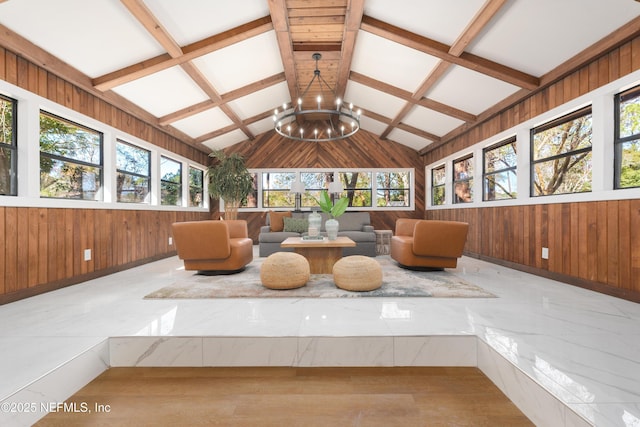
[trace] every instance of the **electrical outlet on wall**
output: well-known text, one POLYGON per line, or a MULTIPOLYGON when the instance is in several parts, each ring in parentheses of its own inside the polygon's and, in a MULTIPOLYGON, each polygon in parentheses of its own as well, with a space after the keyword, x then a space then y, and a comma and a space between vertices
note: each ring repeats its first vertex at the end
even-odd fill
POLYGON ((548 259, 549 257, 549 249, 546 247, 544 247, 543 246, 541 255, 542 259, 548 259))
POLYGON ((84 252, 84 261, 88 261, 91 260, 91 249, 85 249, 84 252))
POLYGON ((168 237, 168 244, 171 245, 173 244, 173 240, 172 237, 168 237))

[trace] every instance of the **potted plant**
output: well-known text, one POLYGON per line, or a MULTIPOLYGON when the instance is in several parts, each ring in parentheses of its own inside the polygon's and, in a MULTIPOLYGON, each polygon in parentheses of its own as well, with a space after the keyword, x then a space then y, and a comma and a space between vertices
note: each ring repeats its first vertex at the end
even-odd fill
POLYGON ((331 218, 325 222, 325 227, 327 234, 329 240, 336 240, 339 224, 336 219, 346 211, 349 202, 347 197, 341 197, 334 205, 326 189, 320 194, 320 200, 316 200, 324 213, 328 214, 331 218))
POLYGON ((227 155, 220 149, 209 154, 209 157, 214 158, 214 163, 207 169, 209 195, 214 198, 222 199, 224 201, 225 219, 230 220, 237 219, 238 208, 242 202, 249 194, 253 187, 253 179, 245 164, 243 157, 237 153, 227 155))

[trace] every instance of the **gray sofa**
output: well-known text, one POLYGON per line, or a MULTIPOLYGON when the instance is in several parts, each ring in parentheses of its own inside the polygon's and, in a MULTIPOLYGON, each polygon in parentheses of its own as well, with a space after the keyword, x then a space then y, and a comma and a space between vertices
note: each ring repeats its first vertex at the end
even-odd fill
MULTIPOLYGON (((356 243, 356 247, 351 247, 343 248, 343 256, 355 255, 376 256, 376 237, 373 226, 370 225, 370 216, 368 212, 346 212, 337 219, 340 225, 339 228, 338 236, 345 236, 350 238, 356 243)), ((298 237, 306 234, 306 232, 302 233, 285 231, 271 231, 270 219, 270 215, 266 214, 266 225, 261 227, 259 235, 259 257, 265 257, 275 252, 290 251, 294 250, 291 248, 283 248, 279 245, 288 237, 298 237)), ((302 218, 307 219, 310 212, 292 212, 292 218, 302 218)), ((322 220, 321 234, 326 235, 324 225, 329 216, 321 212, 322 220)))

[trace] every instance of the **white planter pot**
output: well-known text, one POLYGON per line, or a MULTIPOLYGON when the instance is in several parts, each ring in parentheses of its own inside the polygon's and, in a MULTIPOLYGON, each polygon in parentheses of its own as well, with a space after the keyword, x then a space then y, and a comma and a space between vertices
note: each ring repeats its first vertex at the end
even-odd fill
POLYGON ((339 229, 339 223, 337 220, 333 219, 328 219, 325 223, 325 228, 329 240, 336 240, 338 231, 339 229))

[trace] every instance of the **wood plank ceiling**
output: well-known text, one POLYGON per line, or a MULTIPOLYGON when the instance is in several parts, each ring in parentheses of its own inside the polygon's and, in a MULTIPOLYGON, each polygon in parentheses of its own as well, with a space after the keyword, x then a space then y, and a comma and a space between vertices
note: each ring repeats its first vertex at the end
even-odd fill
MULTIPOLYGON (((543 72, 529 72, 496 60, 498 54, 484 56, 474 52, 509 16, 521 13, 513 0, 476 0, 464 6, 447 6, 447 14, 465 18, 450 40, 433 38, 411 26, 412 1, 386 4, 373 0, 265 0, 248 0, 244 3, 261 5, 264 11, 258 16, 205 37, 187 36, 189 22, 176 22, 197 6, 185 1, 180 9, 164 0, 121 0, 120 10, 112 10, 113 4, 94 5, 134 23, 145 31, 133 29, 160 48, 136 61, 124 59, 125 65, 114 69, 106 57, 101 72, 92 70, 88 61, 73 53, 74 46, 48 45, 45 38, 47 20, 31 25, 18 19, 27 11, 20 1, 0 2, 0 27, 6 47, 88 90, 120 105, 206 152, 253 138, 271 128, 270 119, 274 107, 297 99, 312 78, 316 64, 312 57, 313 52, 321 53, 320 69, 323 77, 341 98, 350 93, 382 97, 382 105, 394 102, 395 109, 360 106, 367 121, 362 127, 382 138, 396 140, 422 152, 443 143, 504 107, 518 100, 640 32, 640 7, 624 5, 618 0, 611 7, 632 12, 632 19, 624 25, 612 23, 613 32, 602 30, 606 36, 584 46, 576 43, 576 49, 543 72), (217 66, 232 68, 235 62, 251 63, 253 57, 258 61, 269 53, 251 47, 229 62, 222 54, 265 37, 275 39, 277 61, 274 67, 257 62, 245 82, 225 85, 217 66), (145 93, 136 86, 178 69, 196 95, 175 104, 154 108, 158 91, 145 93), (470 74, 480 82, 489 81, 503 92, 483 107, 467 107, 442 94, 443 87, 457 87, 453 77, 461 74, 460 83, 469 78, 470 74), (384 69, 376 72, 392 76, 383 79, 368 70, 376 67, 376 54, 390 51, 387 45, 425 62, 412 67, 394 70, 389 57, 378 57, 384 69), (406 28, 381 20, 380 9, 406 7, 406 28), (266 107, 248 114, 244 105, 262 105, 266 107), (418 84, 404 83, 403 74, 416 76, 418 84), (437 118, 432 120, 414 118, 417 112, 437 118), (266 100, 249 99, 255 94, 265 94, 266 100), (373 15, 366 14, 367 7, 371 7, 373 15)), ((78 2, 79 13, 91 17, 92 10, 83 2, 78 2)), ((67 28, 69 40, 82 36, 67 28)), ((172 80, 161 80, 165 88, 175 85, 172 80)), ((445 2, 427 1, 445 10, 445 2)), ((546 0, 538 5, 543 8, 555 3, 546 0)), ((237 76, 249 67, 239 65, 237 76)), ((468 90, 464 95, 470 98, 475 95, 468 90)), ((46 6, 41 6, 41 12, 47 14, 46 6)), ((421 10, 428 7, 418 2, 421 10)))

